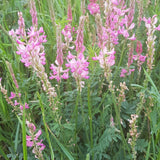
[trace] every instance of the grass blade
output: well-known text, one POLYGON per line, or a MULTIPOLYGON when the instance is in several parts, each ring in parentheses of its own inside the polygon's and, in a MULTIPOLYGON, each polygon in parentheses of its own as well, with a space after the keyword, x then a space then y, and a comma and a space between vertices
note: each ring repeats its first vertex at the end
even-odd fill
POLYGON ((22 128, 22 132, 23 136, 22 134, 23 138, 23 156, 24 160, 27 160, 27 152, 26 139, 26 125, 25 112, 25 107, 23 104, 23 119, 22 128))
POLYGON ((49 131, 53 137, 56 142, 65 154, 68 158, 70 160, 74 160, 74 159, 70 153, 68 151, 60 142, 52 132, 47 124, 46 124, 49 131))
POLYGON ((37 91, 37 95, 39 99, 39 101, 41 108, 43 120, 44 125, 47 138, 47 139, 51 153, 51 159, 54 160, 54 154, 50 140, 48 130, 46 124, 45 118, 44 109, 42 102, 41 97, 37 91))

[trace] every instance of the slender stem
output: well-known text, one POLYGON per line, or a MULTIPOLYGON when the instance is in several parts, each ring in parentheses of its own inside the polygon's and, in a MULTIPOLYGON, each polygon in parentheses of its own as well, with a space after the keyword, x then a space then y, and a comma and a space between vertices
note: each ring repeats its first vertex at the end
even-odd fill
POLYGON ((22 127, 23 141, 23 156, 24 160, 27 160, 27 152, 26 139, 26 123, 25 110, 25 105, 23 105, 23 120, 22 127))
MULTIPOLYGON (((83 122, 83 126, 87 126, 86 125, 85 116, 83 107, 82 102, 81 92, 80 94, 79 92, 80 96, 80 103, 82 115, 83 122)), ((89 138, 87 132, 87 128, 85 127, 85 132, 87 140, 88 144, 89 142, 89 138)))
MULTIPOLYGON (((128 151, 129 154, 130 152, 130 150, 126 141, 125 138, 122 127, 120 121, 121 121, 120 116, 120 111, 119 113, 118 108, 116 104, 116 98, 113 92, 112 94, 112 98, 114 105, 114 107, 116 114, 117 121, 119 126, 122 138, 123 145, 126 146, 126 147, 128 151)), ((125 150, 123 151, 125 152, 125 150)), ((125 153, 125 154, 126 154, 127 153, 125 153)))
POLYGON ((74 110, 75 124, 75 132, 74 137, 75 145, 76 147, 75 148, 77 153, 77 130, 78 126, 77 128, 78 118, 78 112, 79 98, 79 90, 78 92, 76 102, 75 110, 74 110))
POLYGON ((43 121, 43 122, 45 129, 47 140, 49 144, 49 146, 51 153, 51 159, 54 160, 54 154, 51 143, 49 136, 49 135, 46 123, 45 119, 44 108, 43 106, 41 97, 37 91, 37 93, 40 103, 42 113, 43 121))
MULTIPOLYGON (((90 134, 90 142, 91 140, 90 146, 92 150, 93 147, 93 135, 92 122, 92 115, 91 106, 90 93, 90 84, 88 84, 88 106, 89 116, 89 120, 90 134)), ((94 154, 92 155, 93 157, 94 160, 94 154)))

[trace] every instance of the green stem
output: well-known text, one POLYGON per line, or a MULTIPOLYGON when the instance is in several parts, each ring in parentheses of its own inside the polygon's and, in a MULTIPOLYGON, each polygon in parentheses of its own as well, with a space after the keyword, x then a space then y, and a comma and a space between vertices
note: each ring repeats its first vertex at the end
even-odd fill
POLYGON ((27 152, 26 139, 26 125, 25 112, 25 105, 23 105, 23 119, 22 128, 23 142, 23 156, 24 160, 27 160, 27 152))
MULTIPOLYGON (((117 121, 120 129, 120 131, 122 138, 123 145, 126 146, 127 150, 128 150, 128 154, 130 154, 130 150, 126 141, 125 138, 122 127, 120 121, 121 121, 120 116, 120 112, 118 110, 116 103, 116 98, 113 92, 112 94, 112 98, 114 105, 114 107, 116 114, 117 121)), ((124 149, 124 152, 126 155, 125 151, 124 149)))
POLYGON ((54 160, 54 154, 51 143, 49 136, 49 135, 46 123, 45 119, 44 108, 42 102, 41 97, 37 91, 37 95, 39 99, 39 101, 41 108, 43 120, 44 125, 46 134, 46 136, 49 146, 51 153, 51 159, 54 160))
MULTIPOLYGON (((92 150, 93 147, 93 135, 92 122, 92 115, 91 106, 90 93, 90 84, 88 84, 88 106, 89 116, 89 120, 90 134, 90 142, 91 140, 90 146, 92 150)), ((92 156, 94 160, 94 155, 92 155, 92 156)))
POLYGON ((75 145, 76 147, 75 148, 77 152, 77 132, 78 124, 77 126, 78 120, 78 112, 79 98, 79 94, 80 90, 77 95, 76 104, 74 112, 75 122, 75 132, 74 137, 75 145))
MULTIPOLYGON (((79 92, 80 96, 80 103, 82 115, 83 122, 83 126, 87 126, 86 125, 85 116, 83 107, 82 102, 81 92, 80 94, 79 92)), ((89 142, 89 138, 87 132, 87 128, 85 127, 85 132, 87 140, 88 144, 89 142)))

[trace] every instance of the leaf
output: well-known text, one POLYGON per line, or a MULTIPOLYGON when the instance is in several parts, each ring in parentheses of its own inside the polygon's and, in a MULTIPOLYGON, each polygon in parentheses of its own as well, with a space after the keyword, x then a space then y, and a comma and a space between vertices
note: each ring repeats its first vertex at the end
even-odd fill
POLYGON ((151 78, 148 74, 144 68, 144 70, 145 74, 148 79, 154 88, 156 92, 157 95, 160 96, 159 93, 159 92, 157 88, 151 78))
POLYGON ((146 149, 148 145, 148 142, 144 139, 138 139, 136 145, 136 150, 142 152, 146 152, 146 149))
POLYGON ((90 155, 89 152, 86 156, 86 160, 90 160, 90 155))
POLYGON ((27 152, 26 139, 26 121, 25 108, 23 104, 23 117, 22 130, 23 144, 23 156, 24 160, 27 160, 27 152))
MULTIPOLYGON (((2 148, 0 146, 0 154, 6 159, 4 160, 9 160, 7 156, 4 152, 2 148)), ((0 158, 2 158, 1 156, 0 158)))
POLYGON ((149 143, 147 151, 145 160, 148 160, 150 155, 150 143, 149 143))
POLYGON ((15 150, 16 151, 17 151, 18 141, 19 131, 20 127, 20 123, 18 122, 16 134, 15 139, 15 148, 14 146, 15 150))
POLYGON ((49 131, 55 140, 56 142, 65 154, 69 159, 70 160, 74 160, 74 159, 70 153, 68 151, 61 143, 56 137, 50 129, 48 125, 46 124, 49 131))

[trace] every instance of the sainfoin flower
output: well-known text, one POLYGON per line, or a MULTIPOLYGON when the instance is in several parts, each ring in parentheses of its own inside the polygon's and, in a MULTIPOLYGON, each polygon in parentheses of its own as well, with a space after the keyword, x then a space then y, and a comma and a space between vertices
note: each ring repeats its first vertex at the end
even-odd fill
POLYGON ((56 79, 58 82, 62 79, 60 78, 64 79, 68 79, 69 78, 69 74, 68 73, 69 69, 63 70, 61 66, 59 66, 58 61, 55 61, 56 65, 52 64, 51 65, 50 69, 52 70, 52 73, 50 73, 50 77, 48 78, 52 79, 56 79))
POLYGON ((52 72, 52 73, 49 74, 52 75, 48 78, 52 79, 56 79, 58 82, 62 79, 60 78, 64 79, 68 79, 69 77, 68 73, 69 69, 63 70, 62 66, 63 64, 63 53, 62 49, 63 49, 61 37, 61 33, 60 26, 57 26, 57 32, 56 36, 57 42, 57 56, 55 62, 55 64, 51 64, 50 70, 51 68, 52 72))
POLYGON ((96 56, 91 59, 95 60, 99 60, 100 66, 101 68, 110 67, 114 65, 115 63, 115 55, 114 57, 115 52, 113 48, 111 51, 107 51, 107 50, 106 46, 103 50, 101 50, 99 55, 98 57, 95 53, 96 56))
POLYGON ((16 94, 13 92, 11 92, 11 96, 8 98, 12 99, 16 97, 16 94))
POLYGON ((42 132, 41 130, 38 130, 37 134, 36 132, 36 128, 34 124, 29 122, 28 120, 26 123, 29 129, 30 136, 26 135, 26 142, 28 147, 33 147, 32 153, 33 152, 35 154, 35 158, 42 159, 43 159, 42 151, 44 150, 45 146, 42 142, 42 138, 41 140, 39 140, 39 136, 43 133, 42 132))
POLYGON ((96 3, 92 2, 88 5, 88 9, 90 13, 90 14, 94 15, 95 14, 100 13, 99 5, 96 3))
POLYGON ((19 18, 18 25, 19 23, 19 28, 15 31, 12 29, 13 30, 9 31, 9 35, 11 35, 15 42, 16 42, 18 51, 16 53, 20 55, 21 55, 21 62, 27 67, 32 67, 35 72, 36 72, 42 83, 43 90, 48 94, 49 98, 50 104, 53 104, 53 97, 57 97, 56 96, 55 88, 51 86, 51 84, 48 79, 48 75, 45 72, 44 64, 45 65, 46 64, 45 53, 43 43, 47 42, 45 33, 42 26, 38 30, 37 14, 34 0, 30 0, 31 8, 30 12, 32 17, 32 26, 26 31, 24 23, 24 20, 20 11, 18 14, 19 18))
POLYGON ((76 80, 77 85, 80 91, 82 91, 80 90, 84 87, 84 83, 83 79, 88 79, 89 77, 88 75, 89 71, 88 73, 88 68, 89 62, 87 62, 88 58, 85 59, 84 55, 82 54, 84 53, 79 53, 79 55, 77 57, 73 55, 70 52, 69 55, 67 57, 68 64, 67 62, 66 67, 70 68, 72 73, 72 75, 76 80))

